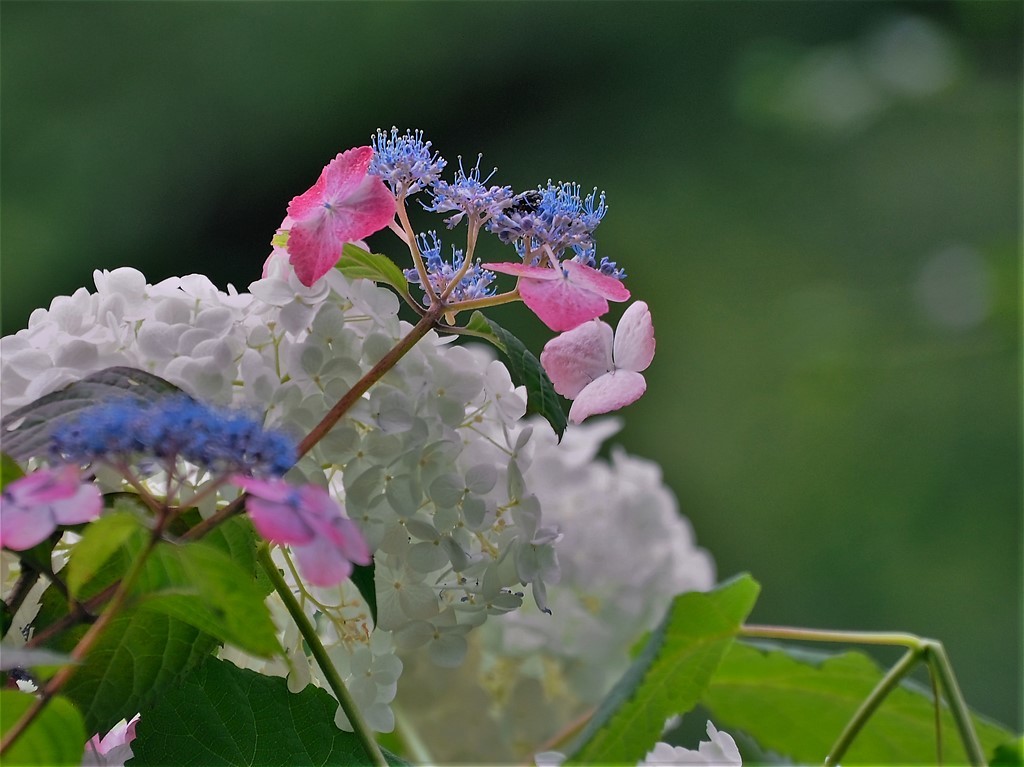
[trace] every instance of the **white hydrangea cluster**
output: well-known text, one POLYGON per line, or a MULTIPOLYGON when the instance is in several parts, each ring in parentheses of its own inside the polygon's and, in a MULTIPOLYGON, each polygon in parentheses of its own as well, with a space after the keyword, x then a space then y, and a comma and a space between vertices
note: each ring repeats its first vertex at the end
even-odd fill
POLYGON ((619 429, 618 422, 608 420, 569 429, 560 445, 546 424, 532 424, 533 436, 522 458, 524 480, 540 501, 546 522, 558 525, 564 538, 558 546, 561 580, 549 597, 550 616, 530 605, 489 622, 472 636, 469 659, 455 674, 441 674, 418 653, 401 653, 410 683, 399 691, 397 703, 433 758, 445 763, 472 759, 474 754, 486 753, 494 761, 527 761, 540 744, 554 742, 599 703, 629 665, 631 647, 660 621, 673 597, 681 592, 711 588, 715 576, 712 556, 695 545, 692 531, 655 464, 613 449, 610 462, 594 459, 603 441, 619 429), (459 724, 472 719, 471 729, 459 724))
MULTIPOLYGON (((558 580, 557 529, 542 524, 539 500, 527 490, 520 459, 530 442, 531 430, 518 425, 525 412, 524 392, 514 389, 505 367, 429 332, 292 471, 296 478, 330 487, 362 529, 375 553, 378 620, 374 628, 366 602, 349 582, 333 590, 308 590, 293 577, 294 587, 375 728, 384 732, 394 725, 389 705, 402 667, 393 649, 425 646, 436 663, 452 667, 463 660, 469 631, 491 616, 511 611, 523 604, 522 584, 530 584, 541 608, 545 607, 545 581, 558 580)), ((268 261, 265 276, 244 293, 219 291, 207 278, 195 275, 148 285, 140 272, 127 268, 95 273, 96 293, 82 289, 32 314, 27 329, 0 340, 1 413, 6 413, 84 375, 117 364, 149 370, 207 401, 248 407, 265 414, 265 423, 303 435, 411 328, 398 319, 398 300, 392 293, 364 280, 349 281, 335 270, 310 288, 303 287, 280 253, 268 261)), ((304 661, 298 636, 286 636, 295 684, 303 680, 304 661)))

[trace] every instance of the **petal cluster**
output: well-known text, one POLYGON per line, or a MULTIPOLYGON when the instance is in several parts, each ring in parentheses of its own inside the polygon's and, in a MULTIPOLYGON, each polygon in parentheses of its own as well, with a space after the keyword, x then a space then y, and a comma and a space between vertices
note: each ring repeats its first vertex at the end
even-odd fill
POLYGON ((85 523, 98 517, 102 508, 102 498, 98 488, 93 483, 83 483, 79 469, 71 464, 41 469, 12 482, 5 487, 2 494, 2 510, 0 514, 0 546, 18 551, 30 548, 45 540, 58 526, 85 523))
POLYGON ((359 240, 387 226, 395 215, 395 199, 380 178, 369 174, 368 170, 374 154, 372 147, 364 146, 342 152, 324 168, 316 183, 308 190, 292 199, 287 212, 292 221, 287 247, 292 266, 303 285, 310 287, 336 264, 346 243, 359 240))
POLYGON ((568 417, 575 423, 580 423, 589 416, 614 411, 635 401, 646 391, 646 381, 641 374, 652 362, 655 350, 655 341, 652 321, 646 302, 636 301, 625 311, 614 334, 610 326, 599 320, 592 320, 558 336, 547 343, 540 356, 541 363, 558 393, 574 401, 568 417))

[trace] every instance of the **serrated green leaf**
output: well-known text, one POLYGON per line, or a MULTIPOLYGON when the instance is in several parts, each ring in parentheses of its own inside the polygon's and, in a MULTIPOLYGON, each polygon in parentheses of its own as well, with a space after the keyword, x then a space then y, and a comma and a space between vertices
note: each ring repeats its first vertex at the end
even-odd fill
POLYGON ((87 376, 10 413, 0 421, 0 429, 5 451, 18 461, 45 454, 47 450, 50 432, 57 424, 75 417, 80 410, 117 397, 131 397, 146 402, 169 394, 181 393, 181 389, 160 377, 141 370, 127 367, 110 367, 87 376))
MULTIPOLYGON (((86 733, 81 715, 68 700, 59 695, 52 699, 20 737, 4 754, 4 765, 38 765, 42 767, 55 767, 59 765, 80 765, 83 756, 86 733)), ((36 696, 12 690, 1 690, 0 695, 0 728, 5 735, 34 702, 36 696)))
POLYGON ((395 288, 403 295, 408 295, 408 282, 402 270, 389 258, 382 254, 370 253, 351 243, 346 243, 343 249, 342 255, 336 266, 345 276, 351 279, 361 278, 387 284, 395 288))
POLYGON ((5 452, 0 453, 0 489, 4 488, 9 483, 24 476, 24 472, 14 459, 5 452))
POLYGON ((94 578, 104 564, 117 553, 120 548, 134 537, 136 548, 140 548, 145 539, 146 534, 139 519, 130 512, 107 513, 86 526, 82 538, 73 548, 67 567, 67 579, 66 584, 72 597, 79 598, 82 587, 94 578))
MULTIPOLYGON (((567 427, 567 422, 560 398, 536 356, 531 353, 519 339, 496 323, 480 315, 497 341, 494 345, 507 356, 510 376, 514 384, 525 386, 527 391, 527 412, 535 413, 546 419, 560 438, 567 427)), ((471 325, 478 315, 474 314, 470 321, 471 325)))
POLYGON ((656 742, 667 719, 674 715, 686 713, 699 701, 719 663, 734 640, 741 624, 753 606, 760 588, 754 580, 744 574, 706 593, 690 592, 676 597, 662 623, 652 634, 647 646, 606 698, 577 741, 579 745, 566 764, 637 764, 656 742))
MULTIPOLYGON (((786 755, 801 763, 821 763, 848 721, 885 673, 866 654, 851 651, 835 654, 801 652, 797 657, 782 649, 764 650, 738 641, 729 649, 702 700, 720 728, 744 730, 766 748, 786 755)), ((935 711, 930 692, 908 682, 890 694, 860 732, 842 760, 843 765, 936 764, 935 711)), ((942 717, 944 763, 962 764, 967 762, 951 715, 944 709, 942 717)), ((986 754, 1012 737, 1009 732, 977 716, 974 723, 986 754)))
POLYGON ((145 596, 139 607, 144 610, 160 612, 183 621, 208 634, 258 656, 269 657, 281 651, 274 626, 264 600, 265 595, 256 584, 254 576, 217 548, 203 541, 182 545, 160 544, 153 551, 140 579, 137 591, 145 596))
MULTIPOLYGON (((230 663, 211 658, 164 695, 140 719, 133 744, 133 767, 174 764, 186 767, 193 765, 208 767, 254 765, 318 765, 322 766, 367 764, 369 759, 354 734, 340 731, 333 723, 338 704, 327 692, 311 685, 296 694, 288 693, 286 680, 238 668, 230 663)), ((388 762, 397 765, 406 764, 393 754, 385 753, 388 762)))
POLYGON ((471 334, 486 340, 500 350, 503 354, 507 354, 507 350, 503 343, 494 332, 490 322, 482 312, 478 311, 474 311, 464 329, 471 334))

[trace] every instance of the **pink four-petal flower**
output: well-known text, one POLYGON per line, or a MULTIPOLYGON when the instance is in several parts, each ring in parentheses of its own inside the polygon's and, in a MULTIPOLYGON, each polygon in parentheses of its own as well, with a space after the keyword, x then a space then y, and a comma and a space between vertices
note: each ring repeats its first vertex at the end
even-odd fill
POLYGON ((646 381, 641 374, 651 363, 655 350, 655 339, 650 312, 645 302, 637 301, 626 309, 614 334, 610 326, 596 318, 550 340, 541 352, 540 361, 558 393, 573 400, 569 415, 571 422, 580 423, 589 416, 616 410, 637 400, 646 391, 646 381))
POLYGON ((102 497, 97 487, 90 483, 83 483, 79 469, 71 464, 41 469, 12 482, 3 490, 0 517, 0 546, 19 551, 33 547, 47 538, 58 526, 88 522, 99 516, 102 508, 102 497))
POLYGON ((557 332, 570 330, 607 312, 609 308, 608 300, 622 302, 629 299, 630 294, 620 281, 593 268, 567 259, 554 268, 533 266, 516 263, 486 263, 486 269, 519 277, 519 292, 524 303, 551 329, 557 332))
POLYGON ((292 222, 287 247, 291 263, 299 279, 305 286, 310 287, 336 264, 346 243, 362 239, 387 226, 395 214, 395 199, 380 178, 368 175, 368 168, 373 156, 372 146, 362 146, 342 152, 324 168, 316 183, 304 193, 293 198, 286 211, 292 222))
POLYGON ((324 489, 314 485, 294 486, 283 480, 264 480, 234 475, 230 481, 250 494, 246 502, 250 518, 259 533, 269 540, 290 545, 295 554, 299 569, 308 583, 318 586, 333 586, 351 575, 353 563, 367 565, 372 561, 372 555, 356 524, 343 516, 340 504, 324 489))

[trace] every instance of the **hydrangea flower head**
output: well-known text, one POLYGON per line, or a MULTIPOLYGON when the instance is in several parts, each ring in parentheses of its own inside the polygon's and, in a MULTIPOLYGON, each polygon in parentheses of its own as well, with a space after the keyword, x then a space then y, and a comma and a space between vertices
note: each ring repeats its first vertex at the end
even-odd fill
POLYGON ((52 454, 62 460, 79 463, 109 460, 131 460, 139 456, 150 456, 162 459, 180 458, 202 467, 217 471, 235 471, 276 476, 285 473, 297 458, 294 440, 282 432, 264 429, 256 419, 241 411, 214 408, 184 396, 169 396, 152 403, 126 397, 86 408, 73 419, 54 428, 50 436, 52 454))
POLYGON ((0 516, 0 546, 19 551, 33 547, 47 538, 58 526, 85 523, 98 517, 102 508, 102 498, 95 484, 83 483, 78 467, 70 465, 40 469, 8 484, 2 492, 2 512, 0 516))
POLYGON ((447 163, 438 153, 431 153, 431 141, 424 141, 422 130, 407 131, 400 136, 397 127, 392 127, 390 134, 380 129, 371 139, 374 155, 369 167, 369 173, 382 179, 396 195, 402 194, 410 195, 429 187, 436 182, 447 163))
POLYGON ((579 184, 571 182, 553 183, 549 180, 546 186, 519 194, 513 204, 504 208, 488 224, 488 229, 496 234, 504 242, 515 243, 520 255, 547 248, 557 260, 568 248, 589 248, 593 246, 593 233, 607 212, 604 194, 595 189, 583 198, 579 184))
POLYGON ((637 400, 646 391, 646 381, 641 374, 652 362, 655 350, 654 329, 646 302, 636 301, 625 311, 614 334, 610 326, 598 320, 585 323, 550 340, 543 349, 540 360, 558 393, 574 401, 568 418, 576 424, 590 416, 616 410, 637 400))
POLYGON ((263 480, 236 475, 231 482, 248 492, 247 509, 254 526, 268 540, 289 544, 295 553, 299 568, 306 580, 314 586, 334 586, 351 575, 353 563, 367 565, 373 560, 370 551, 356 524, 343 516, 341 506, 325 489, 315 485, 295 486, 281 480, 263 480))
POLYGON ((479 165, 483 155, 479 155, 476 163, 467 174, 459 157, 459 167, 453 182, 437 181, 432 189, 433 199, 430 205, 423 205, 426 210, 439 213, 454 212, 444 221, 449 228, 454 228, 467 216, 483 223, 500 214, 502 210, 513 204, 515 196, 509 186, 487 186, 496 169, 482 179, 479 165))
POLYGON ((287 212, 293 222, 287 245, 290 260, 300 281, 307 287, 311 286, 336 264, 346 243, 359 240, 387 226, 395 216, 395 199, 379 177, 370 175, 368 171, 375 152, 371 146, 362 146, 342 152, 324 168, 316 183, 308 190, 292 199, 287 212))
MULTIPOLYGON (((463 250, 452 247, 452 261, 445 260, 441 254, 441 242, 433 230, 417 236, 418 245, 426 267, 429 279, 435 293, 440 294, 447 288, 462 265, 464 259, 463 250)), ((467 271, 449 295, 452 301, 472 300, 495 294, 492 285, 494 274, 482 267, 479 258, 467 271)), ((417 269, 409 269, 404 271, 407 279, 416 284, 421 284, 421 279, 417 269)))
POLYGON ((551 329, 557 332, 570 330, 607 312, 609 308, 608 300, 622 302, 629 299, 630 294, 621 281, 592 267, 573 260, 565 260, 553 268, 515 263, 492 263, 487 266, 488 270, 519 276, 519 293, 524 303, 551 329))

